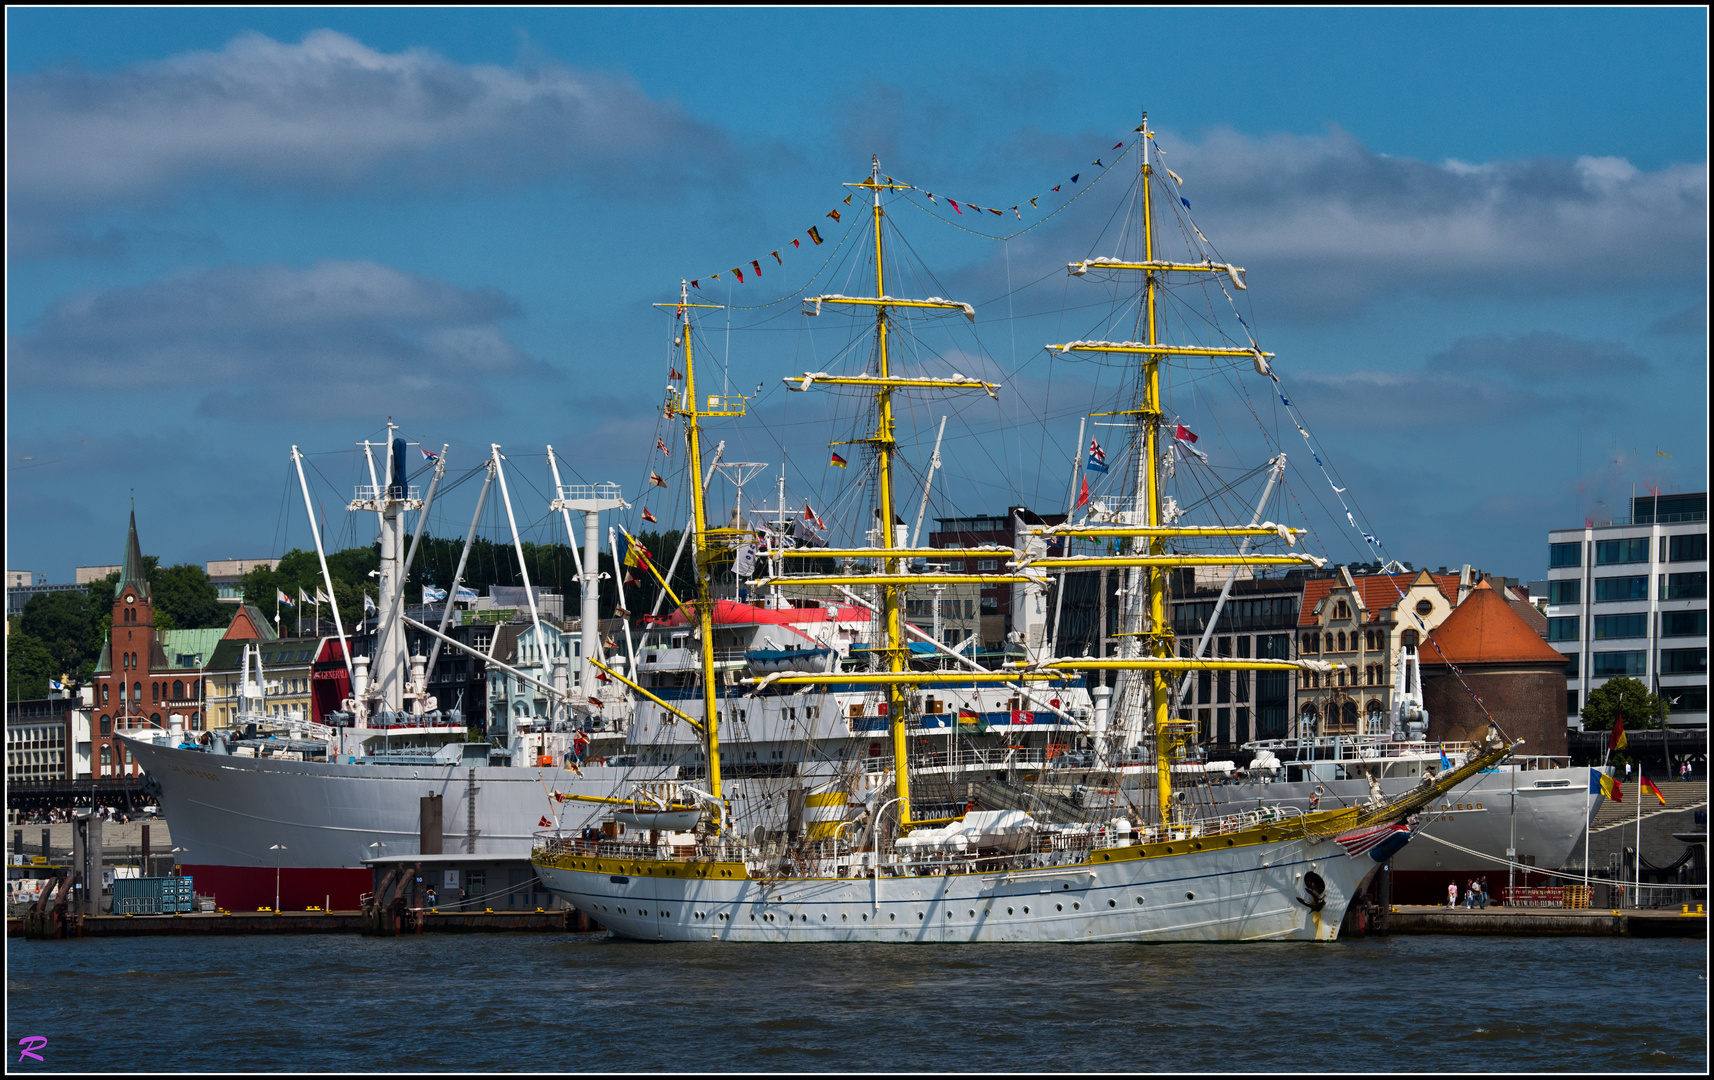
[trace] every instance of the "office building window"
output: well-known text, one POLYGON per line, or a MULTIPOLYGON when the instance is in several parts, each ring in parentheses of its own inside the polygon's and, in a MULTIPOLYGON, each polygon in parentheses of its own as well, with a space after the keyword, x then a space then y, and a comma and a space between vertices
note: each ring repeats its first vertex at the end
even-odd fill
POLYGON ((1647 537, 1625 539, 1597 541, 1595 545, 1596 565, 1612 565, 1647 562, 1649 558, 1649 545, 1647 537))
POLYGON ((1567 691, 1567 716, 1577 716, 1579 711, 1578 704, 1578 691, 1573 689, 1567 691))
POLYGON ((1707 594, 1707 571, 1662 575, 1660 599, 1667 600, 1705 598, 1707 594))
POLYGON ((1708 712, 1707 685, 1682 687, 1663 687, 1661 693, 1667 698, 1670 713, 1681 713, 1708 712))
MULTIPOLYGON (((1547 641, 1578 641, 1580 634, 1580 618, 1576 616, 1548 618, 1547 641)), ((1407 635, 1413 632, 1407 631, 1407 635)))
POLYGON ((1647 652, 1638 651, 1597 652, 1593 654, 1592 676, 1598 678, 1626 676, 1640 676, 1646 674, 1647 652))
POLYGON ((1644 576, 1600 577, 1595 579, 1594 598, 1597 603, 1626 601, 1647 599, 1648 577, 1644 576))
POLYGON ((1574 542, 1550 544, 1550 568, 1579 567, 1582 563, 1582 545, 1581 541, 1574 542))
POLYGON ((1246 707, 1238 707, 1236 711, 1236 729, 1234 735, 1234 741, 1241 744, 1251 739, 1250 718, 1250 710, 1246 707))
POLYGON ((1580 603, 1580 580, 1573 579, 1549 581, 1548 600, 1550 605, 1571 604, 1580 603))
POLYGON ((1660 616, 1660 637, 1707 636, 1707 610, 1679 612, 1662 612, 1660 616))
POLYGON ((1687 648, 1685 649, 1661 649, 1659 675, 1707 674, 1707 648, 1687 648))
POLYGON ((1707 559, 1707 533, 1691 535, 1673 536, 1664 539, 1667 545, 1667 561, 1701 561, 1707 559))
POLYGON ((1566 678, 1571 679, 1579 678, 1579 670, 1580 654, 1574 653, 1566 655, 1565 674, 1566 678))
POLYGON ((1593 618, 1594 639, 1601 640, 1624 638, 1647 637, 1647 612, 1639 612, 1623 615, 1597 616, 1593 618))

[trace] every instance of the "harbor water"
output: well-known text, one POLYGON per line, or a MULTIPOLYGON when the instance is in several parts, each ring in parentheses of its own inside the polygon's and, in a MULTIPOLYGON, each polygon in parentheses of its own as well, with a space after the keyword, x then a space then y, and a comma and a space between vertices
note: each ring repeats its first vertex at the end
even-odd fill
POLYGON ((647 944, 588 934, 380 938, 345 936, 10 941, 6 955, 9 1070, 183 1072, 769 1071, 1200 1072, 1707 1071, 1707 958, 1704 940, 1399 936, 1325 944, 982 946, 647 944), (19 1060, 20 1039, 30 1038, 40 1058, 19 1060))

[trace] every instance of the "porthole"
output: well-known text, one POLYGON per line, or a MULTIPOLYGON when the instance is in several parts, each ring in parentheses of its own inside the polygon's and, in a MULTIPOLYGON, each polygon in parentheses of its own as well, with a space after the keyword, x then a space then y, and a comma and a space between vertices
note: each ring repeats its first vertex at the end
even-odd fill
POLYGON ((1073 907, 1074 911, 1076 910, 1080 910, 1080 903, 1074 901, 1073 907))
POLYGON ((1062 884, 1062 888, 1065 890, 1069 890, 1071 885, 1067 882, 1062 884))
POLYGON ((973 918, 975 917, 975 913, 973 909, 968 912, 968 917, 973 918))
POLYGON ((861 921, 867 922, 868 915, 866 913, 861 916, 861 921))
POLYGON ((1109 907, 1116 907, 1116 900, 1109 899, 1109 907))
POLYGON ((1028 906, 1024 906, 1022 910, 1025 915, 1030 914, 1030 909, 1028 906))
POLYGON ((945 912, 945 917, 950 920, 953 917, 953 913, 949 910, 945 912))
POLYGON ((843 922, 847 921, 848 916, 842 913, 841 917, 841 921, 843 922))
POLYGON ((1056 911, 1063 911, 1063 904, 1056 904, 1056 911))
POLYGON ((1006 913, 1009 915, 1014 915, 1014 910, 1011 906, 1006 909, 1006 913))
POLYGON ((1195 896, 1194 892, 1186 891, 1186 900, 1194 900, 1195 896))
POLYGON ((1136 903, 1139 907, 1144 904, 1144 898, 1140 896, 1136 897, 1136 903))
POLYGON ((750 920, 752 921, 756 921, 756 917, 754 913, 750 915, 750 920))
POLYGON ((919 911, 918 914, 919 921, 924 920, 924 913, 919 911))
POLYGON ((828 917, 825 913, 822 916, 822 921, 824 922, 828 921, 828 917))
POLYGON ((896 920, 896 913, 889 913, 889 921, 893 921, 896 920))

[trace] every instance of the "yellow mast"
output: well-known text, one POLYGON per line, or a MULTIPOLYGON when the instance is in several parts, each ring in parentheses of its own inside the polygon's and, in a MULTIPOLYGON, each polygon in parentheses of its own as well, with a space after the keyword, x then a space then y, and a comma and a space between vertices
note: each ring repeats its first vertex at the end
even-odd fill
MULTIPOLYGON (((866 441, 876 446, 879 528, 878 545, 865 553, 879 562, 879 574, 852 579, 845 576, 804 576, 791 579, 800 583, 833 583, 872 584, 880 588, 885 641, 886 673, 877 673, 873 681, 885 684, 901 828, 912 827, 908 765, 907 686, 917 678, 908 671, 908 649, 904 633, 904 590, 908 584, 922 582, 919 575, 904 575, 902 561, 908 550, 899 545, 893 525, 896 505, 892 466, 897 447, 891 395, 895 389, 981 390, 993 396, 999 385, 968 378, 914 378, 893 376, 890 370, 888 308, 896 307, 953 310, 975 319, 971 305, 939 299, 913 300, 890 297, 885 288, 882 191, 910 188, 882 177, 875 157, 868 180, 846 185, 872 191, 872 224, 876 295, 872 297, 821 296, 806 298, 805 314, 819 314, 822 304, 867 306, 876 308, 876 373, 858 378, 829 376, 815 372, 788 381, 794 390, 806 390, 818 383, 833 386, 860 386, 875 391, 877 403, 876 429, 866 441)), ((844 682, 850 677, 842 673, 769 678, 771 682, 811 683, 844 682)))
MULTIPOLYGON (((1163 829, 1171 829, 1172 788, 1171 765, 1184 743, 1183 722, 1170 717, 1171 683, 1167 671, 1156 669, 1150 673, 1153 720, 1156 737, 1156 761, 1159 819, 1163 829)), ((1144 427, 1146 452, 1146 525, 1158 529, 1162 524, 1159 462, 1161 411, 1159 370, 1161 354, 1144 354, 1143 369, 1145 396, 1141 421, 1144 427)), ((1162 659, 1172 656, 1174 639, 1166 609, 1166 568, 1154 564, 1144 569, 1148 576, 1148 628, 1144 641, 1151 658, 1162 659)), ((1144 262, 1154 263, 1150 146, 1150 136, 1145 113, 1142 125, 1142 174, 1144 230, 1144 262)), ((1157 270, 1145 270, 1147 345, 1159 345, 1157 318, 1157 270)), ((1133 551, 1156 556, 1164 554, 1165 537, 1157 535, 1133 540, 1133 551)))
MULTIPOLYGON (((688 285, 681 280, 681 297, 676 307, 685 368, 685 396, 680 410, 686 418, 687 465, 693 496, 693 543, 699 595, 694 604, 698 619, 701 641, 704 722, 702 726, 708 762, 709 793, 718 801, 723 799, 718 731, 718 713, 714 665, 713 590, 709 566, 713 555, 708 546, 705 498, 702 481, 699 419, 703 417, 743 415, 742 407, 735 410, 717 396, 710 396, 705 407, 696 390, 693 347, 688 308, 718 309, 720 305, 692 303, 688 301, 688 285)), ((722 808, 719 812, 722 829, 726 824, 726 816, 722 808)))
MULTIPOLYGON (((874 440, 877 452, 880 530, 878 547, 889 553, 899 547, 894 527, 894 496, 891 459, 896 445, 891 399, 892 388, 883 384, 877 391, 877 424, 874 440)), ((894 682, 887 686, 888 706, 901 830, 911 828, 911 808, 908 763, 908 738, 905 711, 905 685, 894 682)), ((887 670, 895 675, 906 671, 908 651, 903 628, 903 589, 894 583, 880 585, 886 640, 887 670)), ((883 186, 876 157, 872 159, 872 173, 867 185, 872 189, 872 220, 875 264, 876 298, 887 298, 884 275, 881 191, 883 186)), ((888 314, 886 306, 876 306, 877 374, 883 381, 890 377, 888 350, 888 314)), ((895 555, 888 555, 881 560, 881 573, 888 575, 902 574, 902 561, 895 555)))

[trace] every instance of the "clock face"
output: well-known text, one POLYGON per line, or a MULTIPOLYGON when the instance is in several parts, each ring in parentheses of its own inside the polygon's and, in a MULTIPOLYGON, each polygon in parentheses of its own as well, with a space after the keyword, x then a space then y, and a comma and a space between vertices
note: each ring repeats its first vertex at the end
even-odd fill
POLYGON ((127 594, 125 598, 125 603, 130 604, 134 603, 134 598, 131 594, 127 594))

